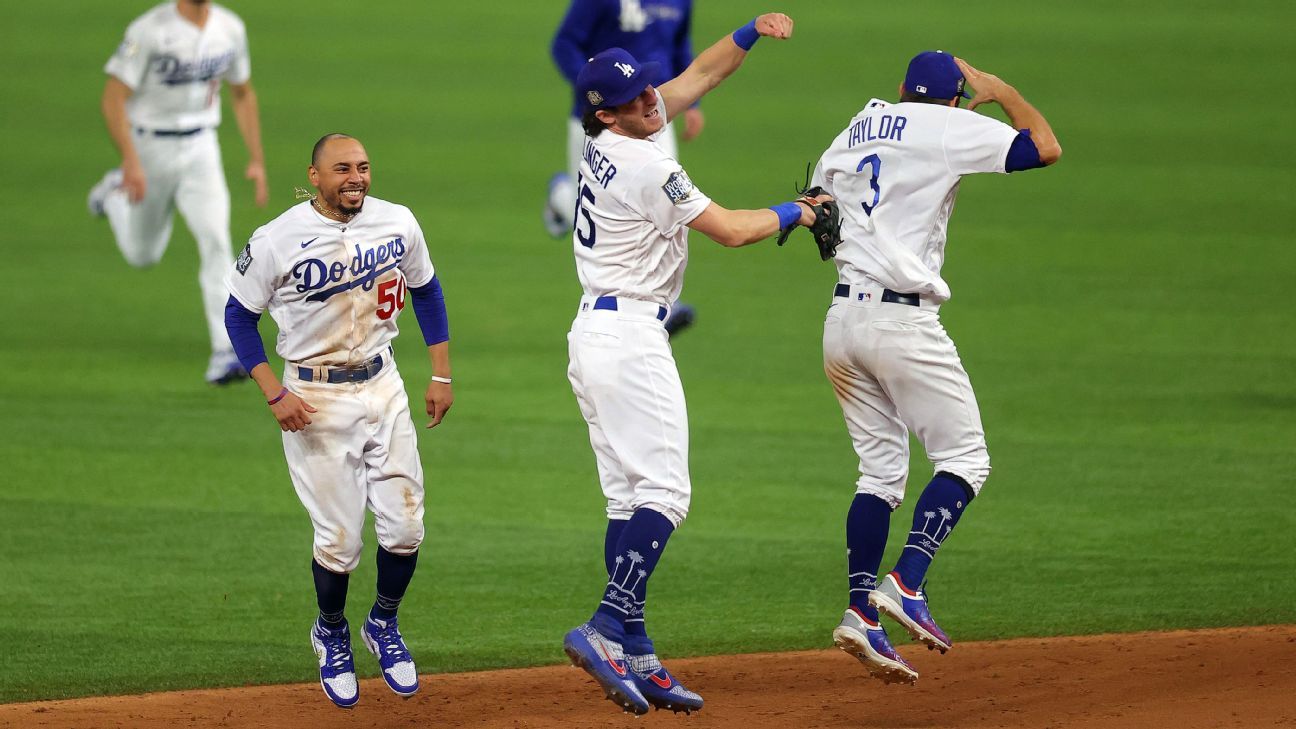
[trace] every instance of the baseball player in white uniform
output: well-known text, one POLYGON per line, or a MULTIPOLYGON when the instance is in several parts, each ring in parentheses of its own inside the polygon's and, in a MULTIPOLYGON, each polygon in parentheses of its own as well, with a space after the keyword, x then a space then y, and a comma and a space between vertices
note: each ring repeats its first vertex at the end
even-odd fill
POLYGON ((682 686, 660 663, 644 622, 646 586, 671 533, 683 522, 689 510, 688 427, 683 389, 662 324, 681 290, 690 228, 730 248, 756 242, 787 226, 815 222, 809 204, 786 203, 762 210, 728 210, 709 199, 658 142, 666 121, 690 106, 735 71, 759 36, 790 37, 793 23, 785 14, 764 14, 702 52, 680 76, 654 88, 657 64, 642 63, 618 47, 596 54, 579 73, 578 86, 587 105, 581 119, 586 132, 578 183, 580 190, 573 244, 583 295, 569 335, 569 379, 589 432, 609 518, 603 548, 608 578, 591 619, 566 634, 563 646, 570 659, 598 681, 608 698, 629 712, 644 713, 652 706, 679 711, 700 709, 703 698, 682 686))
POLYGON ((120 46, 104 67, 108 75, 101 106, 111 138, 121 154, 121 167, 109 171, 90 192, 88 204, 92 214, 107 216, 120 251, 130 265, 143 268, 159 263, 171 236, 173 211, 178 208, 196 240, 200 255, 199 281, 210 334, 211 355, 205 377, 209 383, 222 384, 246 377, 226 335, 222 321, 225 296, 222 280, 232 255, 229 229, 230 205, 216 131, 220 121, 220 83, 230 84, 234 112, 250 157, 245 176, 254 182, 256 205, 265 206, 268 197, 257 100, 251 81, 247 35, 242 21, 230 10, 205 0, 179 0, 158 5, 131 23, 120 46))
POLYGON ((227 276, 226 326, 238 356, 264 394, 281 430, 290 477, 315 529, 312 566, 320 613, 310 631, 325 692, 337 706, 352 707, 358 699, 348 624, 344 616, 348 577, 360 560, 366 504, 374 515, 378 542, 377 597, 365 621, 362 636, 365 646, 377 656, 384 680, 398 695, 409 696, 419 689, 416 668, 397 626, 397 609, 412 576, 423 537, 424 494, 423 475, 404 387, 389 344, 398 333, 397 318, 409 296, 429 351, 434 374, 424 397, 433 428, 452 405, 448 326, 442 293, 420 226, 408 208, 369 196, 369 159, 359 140, 334 133, 316 143, 308 176, 318 194, 256 230, 227 276), (279 327, 276 351, 286 362, 283 382, 272 372, 257 332, 257 320, 267 308, 279 327))
POLYGON ((918 674, 892 647, 878 620, 880 608, 918 640, 944 653, 953 643, 931 617, 921 585, 934 555, 989 475, 990 464, 977 402, 955 346, 940 323, 939 310, 951 293, 941 274, 948 224, 961 177, 976 173, 1006 173, 1055 163, 1062 151, 1046 119, 1011 86, 940 51, 928 51, 913 57, 900 90, 900 104, 872 99, 833 141, 818 163, 813 181, 837 199, 843 215, 842 238, 835 260, 839 276, 826 317, 823 342, 825 371, 837 395, 860 464, 856 493, 847 518, 849 607, 833 635, 837 645, 860 659, 870 672, 887 681, 915 681, 918 674), (902 502, 908 473, 910 430, 917 435, 934 467, 934 476, 918 500, 908 540, 894 569, 878 580, 891 514, 902 502), (1011 121, 1011 126, 971 111, 986 102, 999 102, 1011 121), (967 82, 978 92, 968 109, 958 108, 967 82))

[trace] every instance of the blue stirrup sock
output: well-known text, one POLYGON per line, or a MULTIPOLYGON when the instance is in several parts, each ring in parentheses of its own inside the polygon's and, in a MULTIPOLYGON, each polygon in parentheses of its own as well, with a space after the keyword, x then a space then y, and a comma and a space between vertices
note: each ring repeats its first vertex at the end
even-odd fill
POLYGON ((379 546, 376 559, 377 565, 377 595, 376 600, 370 612, 370 617, 385 621, 396 617, 399 606, 416 568, 418 552, 407 555, 396 555, 379 546))
POLYGON ((345 622, 345 606, 349 582, 349 574, 332 573, 313 559, 311 567, 319 611, 318 623, 326 629, 339 629, 345 622))
POLYGON ((906 588, 916 590, 921 586, 930 565, 943 541, 947 538, 974 495, 971 486, 960 477, 944 472, 938 472, 925 488, 915 507, 912 527, 906 544, 894 569, 906 588))
POLYGON ((652 643, 646 636, 643 624, 643 615, 648 581, 674 529, 673 523, 663 515, 651 509, 641 508, 624 525, 610 560, 609 578, 601 600, 590 622, 604 636, 622 643, 627 653, 637 655, 653 652, 652 643))
POLYGON ((880 498, 871 494, 856 493, 847 514, 846 531, 849 590, 849 604, 870 620, 876 622, 879 618, 877 609, 868 603, 869 593, 876 588, 878 581, 878 572, 886 545, 892 508, 880 498))

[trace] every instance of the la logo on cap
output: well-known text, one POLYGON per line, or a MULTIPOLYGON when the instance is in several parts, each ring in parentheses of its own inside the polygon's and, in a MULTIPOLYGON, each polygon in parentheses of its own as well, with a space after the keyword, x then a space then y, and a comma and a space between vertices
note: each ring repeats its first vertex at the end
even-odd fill
POLYGON ((627 63, 617 62, 613 65, 618 69, 628 78, 634 74, 635 69, 627 63))

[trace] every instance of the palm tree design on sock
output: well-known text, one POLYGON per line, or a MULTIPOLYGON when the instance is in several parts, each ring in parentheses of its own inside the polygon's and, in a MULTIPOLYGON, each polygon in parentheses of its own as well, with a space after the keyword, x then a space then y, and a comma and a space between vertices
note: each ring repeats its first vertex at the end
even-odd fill
POLYGON ((946 527, 947 522, 952 518, 952 514, 946 507, 939 507, 937 511, 941 514, 942 520, 932 537, 939 545, 952 529, 952 525, 946 527), (946 528, 944 534, 941 534, 942 527, 946 528))
POLYGON ((634 550, 627 550, 625 557, 619 555, 614 559, 615 567, 608 583, 604 602, 613 606, 630 615, 635 614, 636 601, 633 592, 648 575, 648 571, 643 569, 636 570, 637 566, 645 561, 642 555, 634 550), (617 578, 621 565, 628 561, 630 564, 623 577, 617 578), (633 585, 628 585, 631 577, 635 574, 639 575, 633 585))

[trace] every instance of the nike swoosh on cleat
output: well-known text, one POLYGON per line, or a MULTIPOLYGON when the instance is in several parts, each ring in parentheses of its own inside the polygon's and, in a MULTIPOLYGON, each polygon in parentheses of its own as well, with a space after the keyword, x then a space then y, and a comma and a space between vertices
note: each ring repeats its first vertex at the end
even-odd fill
POLYGON ((649 678, 662 689, 669 689, 672 684, 671 680, 668 678, 663 679, 658 677, 656 673, 650 674, 649 678))
POLYGON ((318 236, 307 241, 301 243, 300 246, 304 249, 316 240, 318 240, 318 236))

